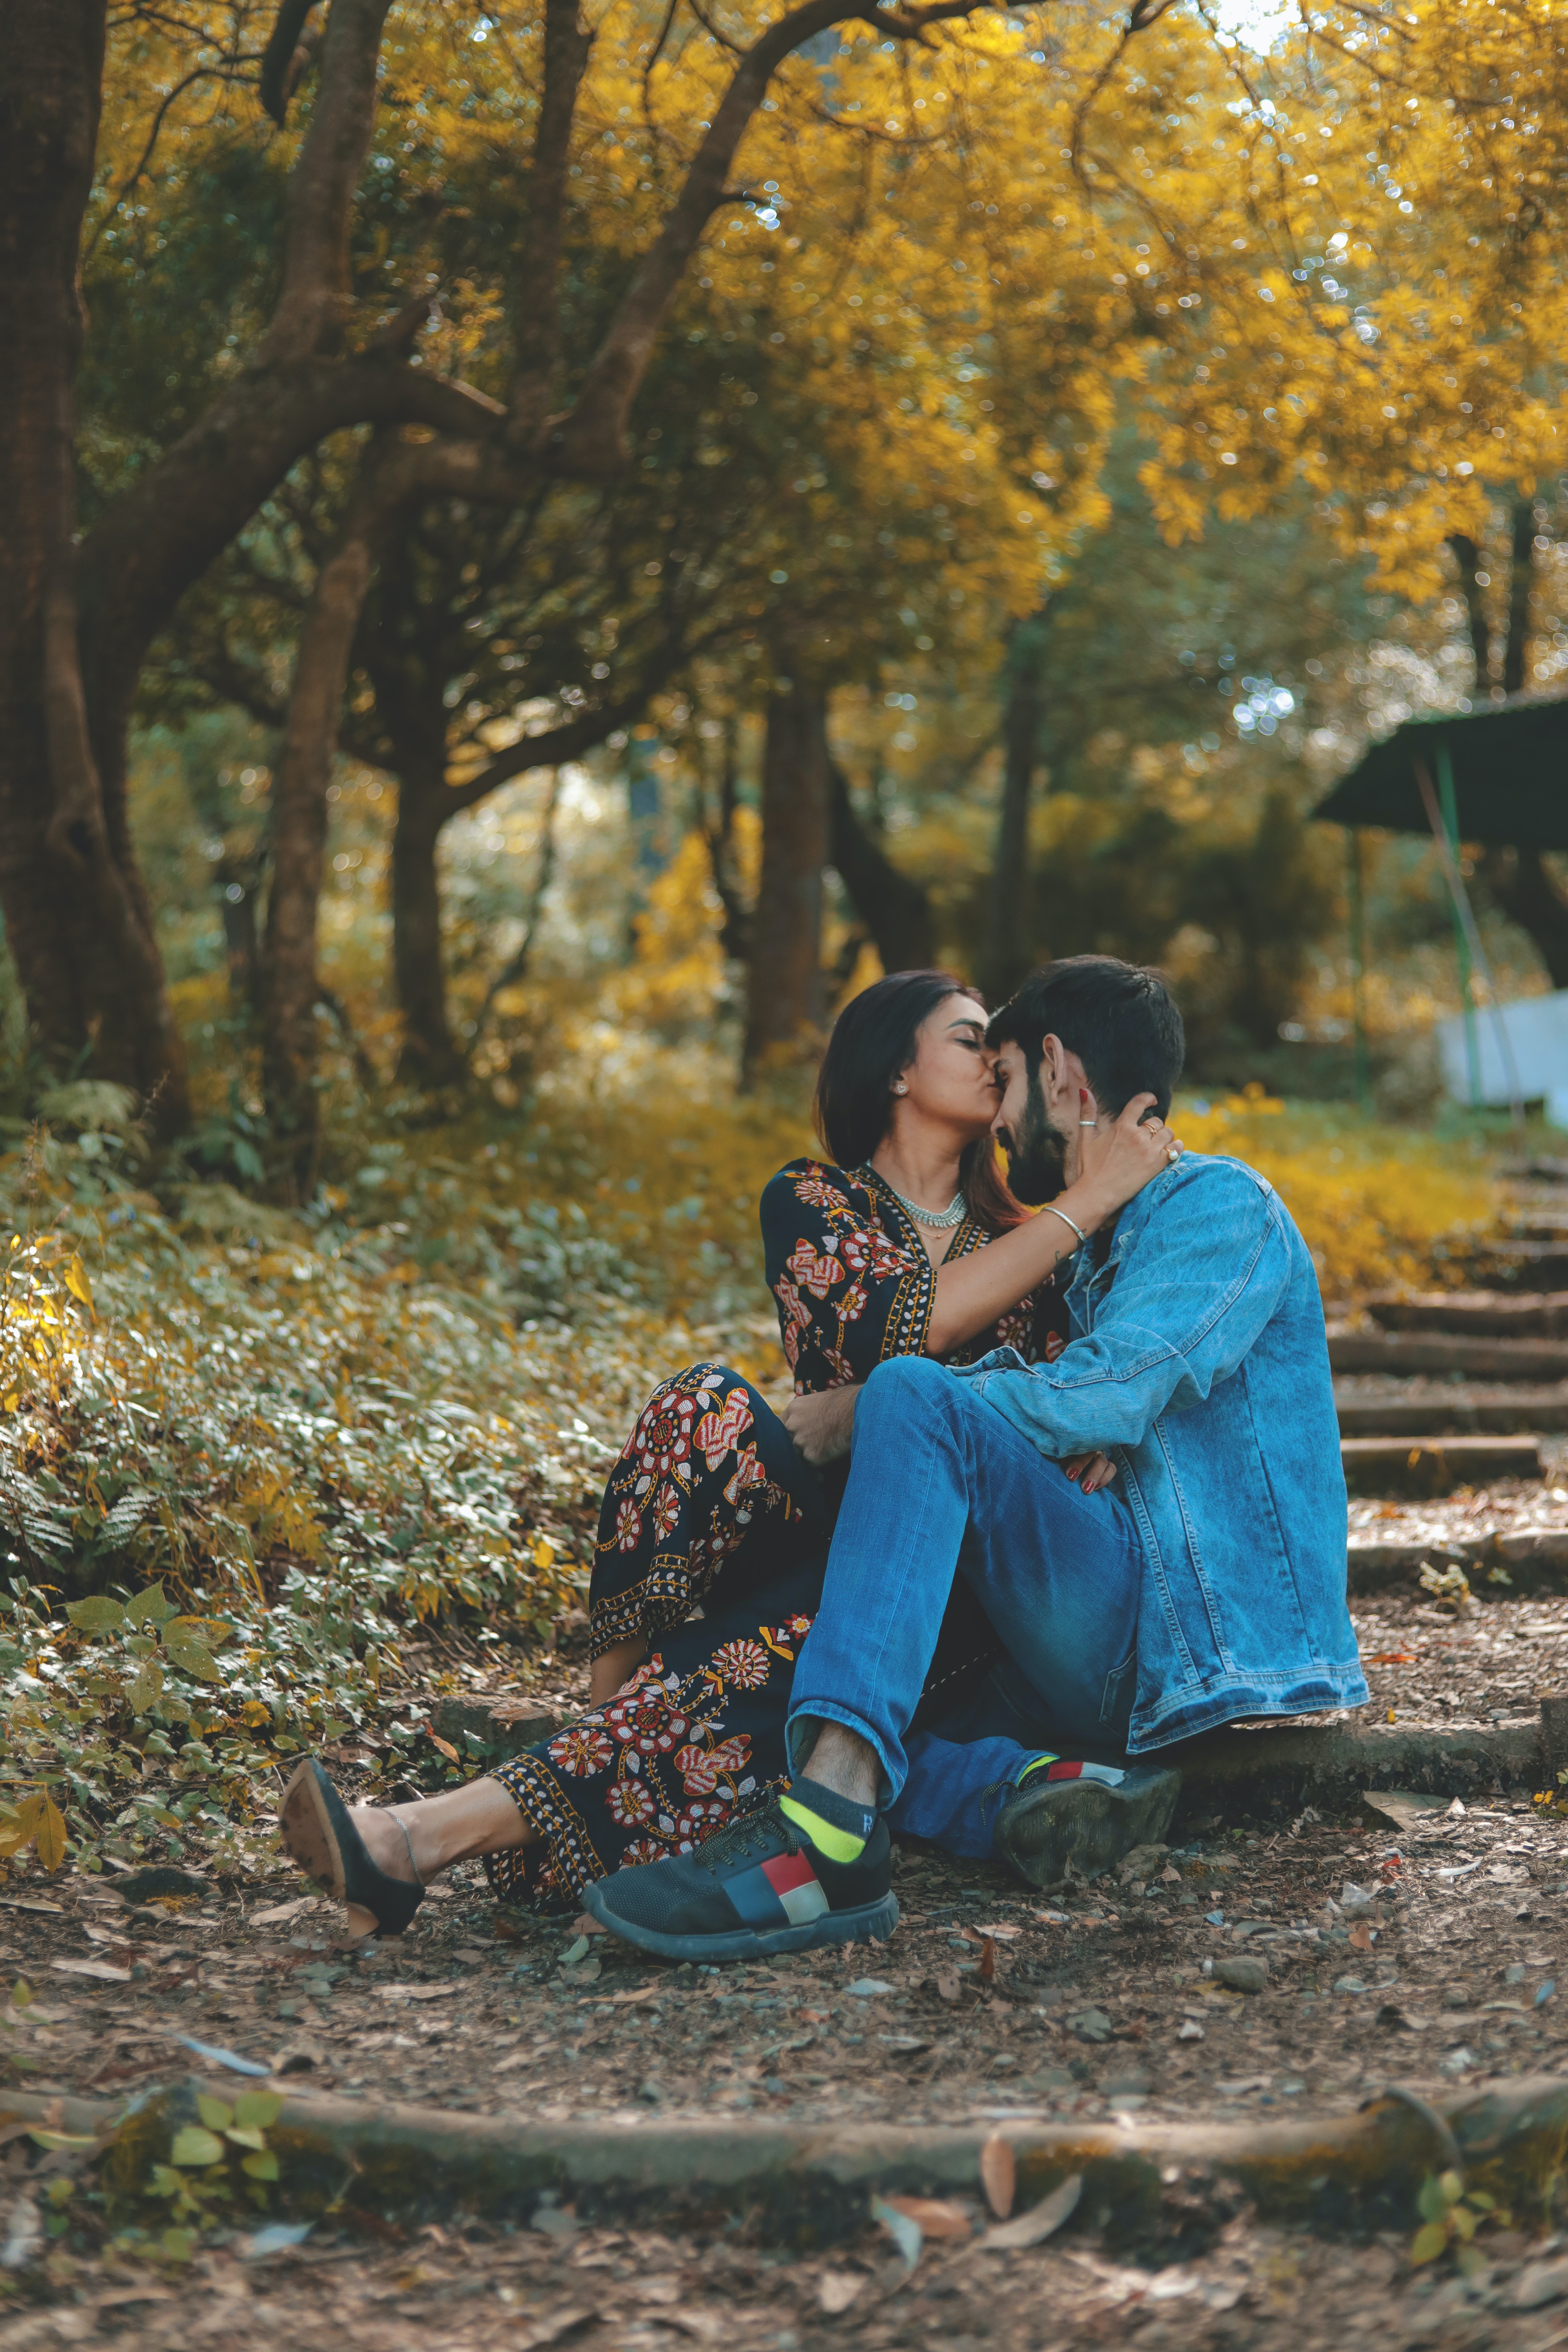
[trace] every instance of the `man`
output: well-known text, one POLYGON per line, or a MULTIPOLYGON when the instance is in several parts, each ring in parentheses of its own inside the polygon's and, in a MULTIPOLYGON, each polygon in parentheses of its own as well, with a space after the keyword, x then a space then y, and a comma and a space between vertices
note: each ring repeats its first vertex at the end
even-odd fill
MULTIPOLYGON (((1167 1825, 1180 1785, 1174 1769, 1094 1762, 1092 1750, 1140 1757, 1229 1720, 1352 1706, 1367 1696, 1346 1605, 1346 1507, 1321 1298, 1307 1247, 1271 1186, 1237 1160, 1182 1156, 1079 1252, 1068 1297, 1073 1338, 1055 1363, 1029 1366, 1005 1347, 960 1370, 912 1357, 879 1365, 856 1405, 852 1467, 832 1545, 822 1604, 795 1670, 789 1725, 792 1789, 685 1856, 620 1873, 588 1888, 587 1906, 606 1927, 645 1949, 709 1960, 884 1935, 894 1923, 889 1823, 964 1855, 999 1854, 1034 1885, 1055 1884, 1071 1863, 1093 1874, 1167 1825), (915 1714, 954 1574, 972 1585, 1007 1652, 976 1698, 927 1729, 915 1714), (1119 1490, 1088 1496, 1060 1465, 1101 1448, 1119 1464, 1119 1490)), ((1046 1203, 1077 1175, 1081 1129, 1151 1092, 1163 1116, 1184 1056, 1181 1018, 1160 976, 1106 958, 1080 957, 1037 972, 992 1021, 1012 1186, 1025 1202, 1046 1203)))

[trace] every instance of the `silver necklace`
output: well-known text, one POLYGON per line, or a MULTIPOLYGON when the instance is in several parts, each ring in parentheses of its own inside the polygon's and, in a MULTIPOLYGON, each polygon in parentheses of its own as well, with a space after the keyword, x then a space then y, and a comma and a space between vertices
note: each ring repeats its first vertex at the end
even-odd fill
POLYGON ((896 1190, 884 1177, 882 1181, 892 1196, 914 1221, 928 1227, 940 1230, 948 1230, 959 1224, 967 1213, 967 1202, 962 1191, 956 1193, 949 1207, 941 1211, 931 1211, 910 1200, 896 1190))

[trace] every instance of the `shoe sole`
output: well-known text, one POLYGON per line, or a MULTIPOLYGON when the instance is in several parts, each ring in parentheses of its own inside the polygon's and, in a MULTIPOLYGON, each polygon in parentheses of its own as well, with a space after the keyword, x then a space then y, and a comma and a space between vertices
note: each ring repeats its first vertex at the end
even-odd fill
POLYGON ((1027 1883, 1041 1888, 1059 1884, 1070 1864, 1089 1877, 1098 1876, 1138 1845, 1158 1843, 1172 1818, 1183 1782, 1180 1771, 1169 1767, 1142 1774, 1132 1790, 1090 1780, 1048 1783, 1010 1820, 998 1822, 995 1841, 999 1853, 1027 1883))
POLYGON ((283 1847, 310 1878, 339 1901, 344 1900, 345 1875, 342 1857, 318 1787, 310 1758, 298 1766, 285 1790, 278 1811, 283 1847))
POLYGON ((898 1923, 898 1899, 890 1893, 874 1904, 820 1916, 815 1921, 763 1933, 743 1928, 711 1936, 666 1934, 618 1916, 607 1904, 604 1890, 608 1881, 589 1883, 583 1895, 584 1908, 598 1922, 621 1939, 650 1954, 679 1961, 708 1961, 746 1958, 888 1937, 898 1923))
POLYGON ((405 1885, 381 1873, 360 1847, 351 1868, 312 1758, 300 1764, 286 1788, 279 1805, 279 1819, 282 1845, 310 1878, 339 1902, 365 1910, 376 1924, 370 1933, 391 1937, 402 1934, 423 1897, 423 1887, 402 1925, 389 1924, 376 1905, 378 1892, 385 1904, 404 1901, 395 1891, 405 1885), (380 1884, 365 1884, 367 1868, 370 1879, 380 1884))

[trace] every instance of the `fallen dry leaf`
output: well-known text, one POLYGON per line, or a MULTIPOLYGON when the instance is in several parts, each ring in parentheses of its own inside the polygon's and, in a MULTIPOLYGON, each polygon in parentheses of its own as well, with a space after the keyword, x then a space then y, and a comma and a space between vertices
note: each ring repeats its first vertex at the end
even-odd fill
POLYGON ((848 2308, 859 2295, 866 2282, 862 2277, 845 2272, 827 2270, 819 2274, 816 2288, 816 2300, 819 2307, 826 2315, 837 2315, 848 2308))
POLYGON ((897 2196, 881 2200, 915 2225, 924 2238, 968 2239, 973 2233, 973 2220, 964 2206, 953 2200, 927 2199, 912 2196, 897 2196))
POLYGON ((978 1972, 983 1981, 994 1981, 996 1972, 996 1955, 994 1941, 987 1934, 982 1940, 978 1972))
POLYGON ((374 1987, 376 1997, 391 2000, 426 2000, 450 1998, 458 1988, 455 1984, 422 1985, 394 1983, 374 1987))
POLYGON ((108 1982, 129 1983, 132 1979, 132 1972, 129 1968, 100 1960, 86 1958, 55 1958, 50 1963, 52 1969, 58 1972, 82 1976, 108 1982))
POLYGON ((1358 1921, 1351 1930, 1349 1936, 1349 1948, 1359 1952, 1371 1951, 1373 1941, 1373 1932, 1365 1921, 1358 1921))
POLYGON ((939 1998, 946 2003, 955 2003, 959 1998, 959 1980, 955 1971, 944 1971, 937 1974, 933 1981, 939 1998))
POLYGON ((1071 2175, 1043 2201, 1016 2218, 989 2229, 979 2241, 980 2250, 1002 2252, 1028 2247, 1040 2242, 1061 2227, 1075 2210, 1082 2195, 1082 2176, 1071 2175))
POLYGON ((302 1896, 251 1914, 247 1922, 251 1927, 281 1924, 296 1916, 313 1901, 313 1897, 302 1896))
POLYGON ((570 2307, 536 2322, 515 2339, 521 2352, 541 2352, 541 2347, 555 2344, 577 2330, 593 2323, 597 2317, 597 2312, 591 2308, 570 2307))
POLYGON ((992 2211, 1000 2221, 1005 2221, 1011 2212, 1016 2192, 1016 2170, 1015 2152, 1010 2142, 999 2133, 992 2133, 982 2146, 979 2158, 980 2179, 992 2211))

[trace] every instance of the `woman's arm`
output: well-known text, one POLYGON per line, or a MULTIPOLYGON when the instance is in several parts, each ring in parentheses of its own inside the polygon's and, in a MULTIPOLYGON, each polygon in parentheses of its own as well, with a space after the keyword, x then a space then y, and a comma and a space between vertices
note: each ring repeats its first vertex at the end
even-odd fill
MULTIPOLYGON (((1063 1217, 1044 1209, 978 1252, 939 1268, 925 1341, 926 1353, 943 1358, 965 1340, 990 1328, 1003 1313, 1037 1287, 1079 1245, 1063 1217)), ((1101 1142, 1085 1145, 1086 1170, 1053 1205, 1087 1235, 1093 1233, 1166 1167, 1175 1139, 1160 1120, 1138 1123, 1155 1099, 1145 1094, 1131 1100, 1101 1142)))

